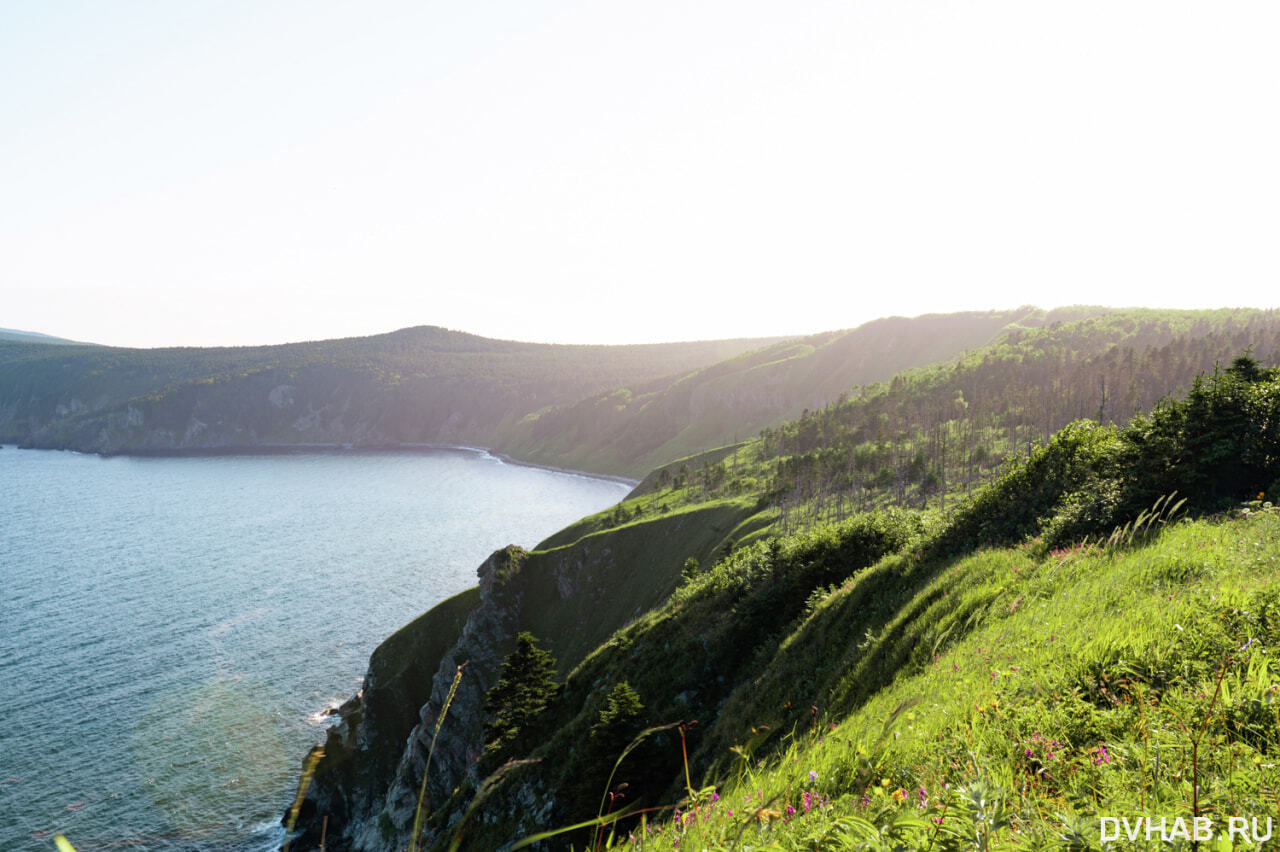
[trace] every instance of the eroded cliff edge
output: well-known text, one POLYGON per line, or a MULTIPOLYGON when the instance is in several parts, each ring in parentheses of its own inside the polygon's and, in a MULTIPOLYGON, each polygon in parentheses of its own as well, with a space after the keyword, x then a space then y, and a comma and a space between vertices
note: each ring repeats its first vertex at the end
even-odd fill
MULTIPOLYGON (((484 699, 519 631, 530 630, 556 655, 561 678, 573 670, 589 653, 630 620, 665 600, 681 579, 682 563, 688 555, 705 561, 728 540, 743 533, 740 525, 754 513, 753 504, 718 501, 605 530, 586 520, 541 543, 533 552, 510 546, 494 553, 478 568, 479 586, 445 601, 391 637, 373 653, 363 689, 340 709, 339 722, 330 732, 302 806, 292 850, 318 849, 323 831, 326 851, 347 852, 394 852, 407 847, 432 735, 459 666, 464 668, 431 757, 428 796, 435 817, 428 837, 462 816, 447 804, 456 789, 480 786, 476 763, 482 749, 484 699)), ((550 811, 555 801, 549 796, 528 803, 530 825, 538 822, 538 809, 550 811)))

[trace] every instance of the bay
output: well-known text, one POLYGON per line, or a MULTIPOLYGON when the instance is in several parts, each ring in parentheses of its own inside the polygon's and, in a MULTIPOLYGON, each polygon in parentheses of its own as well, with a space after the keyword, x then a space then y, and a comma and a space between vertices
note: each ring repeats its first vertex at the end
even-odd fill
POLYGON ((436 603, 476 583, 475 569, 493 550, 512 543, 528 547, 572 521, 617 502, 628 490, 626 483, 504 462, 481 450, 159 458, 109 457, 5 448, 0 457, 0 850, 50 850, 54 833, 66 833, 81 852, 113 848, 234 852, 273 849, 283 838, 277 819, 290 798, 305 751, 323 737, 327 711, 358 690, 370 652, 390 633, 436 603))

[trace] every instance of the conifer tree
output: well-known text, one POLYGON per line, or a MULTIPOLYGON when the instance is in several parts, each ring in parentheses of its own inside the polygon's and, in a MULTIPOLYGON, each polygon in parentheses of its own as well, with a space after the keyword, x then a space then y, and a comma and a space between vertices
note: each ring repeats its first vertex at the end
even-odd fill
POLYGON ((509 757, 516 757, 528 751, 531 730, 538 718, 557 697, 561 686, 554 681, 556 661, 550 652, 537 646, 537 640, 530 632, 522 631, 516 638, 516 647, 504 660, 498 682, 486 694, 485 714, 488 720, 484 732, 484 761, 492 769, 509 757))

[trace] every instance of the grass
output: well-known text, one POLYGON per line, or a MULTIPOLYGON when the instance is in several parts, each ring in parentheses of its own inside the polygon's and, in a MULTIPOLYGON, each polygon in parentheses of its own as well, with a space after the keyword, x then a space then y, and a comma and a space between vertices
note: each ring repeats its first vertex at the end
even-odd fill
POLYGON ((744 535, 755 530, 749 521, 758 514, 754 499, 724 498, 659 510, 656 496, 646 495, 620 504, 629 516, 637 505, 643 507, 640 515, 612 526, 606 521, 609 511, 591 516, 539 545, 521 569, 522 627, 548 642, 564 673, 569 671, 616 631, 664 601, 682 581, 681 571, 686 559, 693 556, 703 564, 713 564, 736 534, 744 535), (566 595, 579 600, 585 593, 592 605, 564 606, 566 595))
MULTIPOLYGON (((965 632, 935 641, 892 681, 846 715, 816 710, 811 724, 786 731, 784 748, 767 760, 755 760, 745 743, 721 769, 718 793, 665 821, 637 823, 613 845, 639 849, 871 849, 1100 848, 1100 816, 1209 818, 1223 834, 1231 816, 1271 816, 1280 812, 1280 663, 1273 658, 1280 643, 1280 516, 1256 513, 1249 517, 1175 523, 1144 545, 1109 551, 1097 547, 1048 552, 1036 544, 981 552, 958 560, 932 582, 961 599, 924 612, 965 632)), ((853 589, 834 591, 818 610, 838 610, 853 589)), ((874 638, 861 649, 865 656, 884 651, 874 638)))

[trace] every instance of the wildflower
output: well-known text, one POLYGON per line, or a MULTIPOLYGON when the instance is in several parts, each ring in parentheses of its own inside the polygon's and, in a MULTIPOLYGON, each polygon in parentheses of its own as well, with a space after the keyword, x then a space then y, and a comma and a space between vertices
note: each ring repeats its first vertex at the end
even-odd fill
POLYGON ((713 803, 718 801, 720 797, 716 791, 712 791, 711 795, 710 800, 713 803))
POLYGON ((816 771, 810 769, 809 774, 809 778, 810 782, 816 782, 818 779, 818 775, 816 771))
POLYGON ((894 799, 898 802, 904 802, 907 795, 905 790, 901 788, 897 788, 892 795, 894 799))
POLYGON ((808 813, 811 809, 813 805, 813 797, 811 792, 805 791, 802 796, 802 806, 805 813, 808 813))
POLYGON ((1092 762, 1096 765, 1110 764, 1111 758, 1104 744, 1093 749, 1093 755, 1092 762))
POLYGON ((795 808, 792 805, 788 804, 786 808, 786 816, 789 820, 796 812, 795 808))
POLYGON ((928 801, 927 789, 922 785, 917 792, 918 807, 923 810, 927 807, 928 801))

